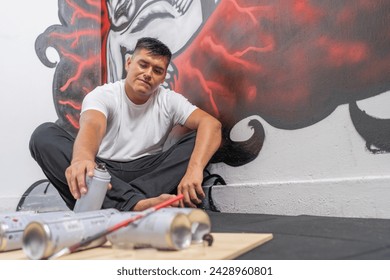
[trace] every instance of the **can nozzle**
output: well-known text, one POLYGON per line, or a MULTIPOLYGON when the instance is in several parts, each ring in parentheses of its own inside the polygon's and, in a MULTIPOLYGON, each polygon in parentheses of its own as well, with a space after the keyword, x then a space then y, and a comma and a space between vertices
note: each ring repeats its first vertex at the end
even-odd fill
POLYGON ((105 163, 97 163, 97 166, 95 167, 97 170, 106 171, 106 167, 105 163))

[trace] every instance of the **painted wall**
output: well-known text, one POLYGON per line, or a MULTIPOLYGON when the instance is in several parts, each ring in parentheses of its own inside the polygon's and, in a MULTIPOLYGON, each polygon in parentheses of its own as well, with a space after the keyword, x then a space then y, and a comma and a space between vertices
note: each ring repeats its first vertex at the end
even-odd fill
POLYGON ((390 5, 387 1, 319 1, 315 0, 277 1, 224 0, 220 1, 193 0, 161 1, 96 0, 76 1, 60 0, 41 9, 32 9, 38 14, 30 15, 28 5, 8 3, 10 10, 22 5, 20 16, 16 20, 8 14, 1 18, 9 24, 0 26, 2 39, 7 47, 2 53, 8 67, 2 67, 3 93, 9 103, 2 119, 7 120, 13 114, 15 120, 2 123, 2 131, 10 131, 1 146, 5 152, 1 165, 8 187, 3 187, 0 197, 10 205, 30 184, 43 177, 36 165, 29 157, 27 143, 32 130, 41 122, 58 120, 70 133, 77 133, 81 100, 90 90, 101 83, 122 78, 124 73, 123 62, 127 55, 131 55, 136 39, 143 36, 154 36, 168 44, 174 54, 165 86, 181 92, 193 102, 222 120, 224 131, 224 143, 214 158, 210 171, 223 177, 227 185, 213 187, 213 197, 218 208, 223 211, 280 214, 309 214, 339 216, 390 217, 390 207, 386 199, 390 193, 390 91, 390 36, 388 32, 390 5), (17 32, 6 27, 13 21, 18 27, 23 20, 26 24, 17 32), (30 68, 20 83, 16 77, 21 78, 26 64, 30 68), (21 176, 15 165, 28 170, 21 176), (22 106, 20 111, 14 109, 17 102, 22 106))

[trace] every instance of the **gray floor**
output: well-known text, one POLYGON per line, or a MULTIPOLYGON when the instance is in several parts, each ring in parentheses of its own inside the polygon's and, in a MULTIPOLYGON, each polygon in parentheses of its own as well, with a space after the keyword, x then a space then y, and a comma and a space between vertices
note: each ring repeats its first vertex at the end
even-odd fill
POLYGON ((337 260, 358 259, 362 260, 381 259, 390 260, 390 220, 379 219, 340 218, 330 217, 308 216, 304 215, 298 216, 282 216, 255 214, 240 214, 208 212, 212 220, 212 232, 259 233, 272 233, 274 239, 242 255, 236 259, 249 260, 259 260, 263 259, 270 260, 337 260))

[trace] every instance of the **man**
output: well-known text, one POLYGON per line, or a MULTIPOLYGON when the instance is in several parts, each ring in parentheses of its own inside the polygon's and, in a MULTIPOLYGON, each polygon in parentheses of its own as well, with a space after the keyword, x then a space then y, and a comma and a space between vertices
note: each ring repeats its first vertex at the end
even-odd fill
POLYGON ((127 75, 125 79, 98 87, 85 97, 82 105, 79 131, 75 140, 55 123, 45 123, 35 130, 30 141, 30 152, 50 181, 57 189, 69 208, 73 209, 76 199, 87 192, 86 176, 93 176, 93 170, 97 162, 104 162, 111 176, 111 184, 103 204, 103 208, 116 208, 122 211, 141 211, 157 204, 175 194, 183 194, 184 198, 179 206, 196 207, 205 196, 202 188, 203 170, 221 143, 221 124, 215 118, 193 105, 181 95, 162 87, 171 57, 170 49, 154 38, 141 38, 137 43, 132 57, 127 58, 126 67, 127 75), (170 131, 177 123, 197 132, 188 134, 167 150, 163 152, 163 147, 170 131))

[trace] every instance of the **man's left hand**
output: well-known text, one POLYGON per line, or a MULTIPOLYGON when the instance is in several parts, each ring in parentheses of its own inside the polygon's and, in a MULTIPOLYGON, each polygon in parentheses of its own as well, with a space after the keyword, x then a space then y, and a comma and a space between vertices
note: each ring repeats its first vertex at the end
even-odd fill
POLYGON ((197 207, 196 205, 200 204, 203 198, 205 198, 205 194, 202 187, 203 175, 203 170, 192 171, 188 170, 180 182, 178 186, 178 194, 183 194, 184 198, 180 203, 180 207, 185 207, 185 206, 193 208, 197 207))

